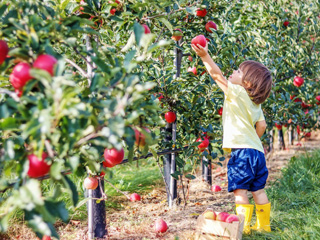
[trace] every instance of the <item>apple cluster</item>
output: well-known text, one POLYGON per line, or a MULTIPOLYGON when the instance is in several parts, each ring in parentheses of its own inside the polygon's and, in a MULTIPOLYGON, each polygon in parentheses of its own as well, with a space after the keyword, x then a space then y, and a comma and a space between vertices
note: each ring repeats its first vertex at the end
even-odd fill
POLYGON ((239 217, 238 216, 234 214, 230 214, 226 212, 216 212, 211 209, 207 209, 203 214, 204 218, 206 219, 218 221, 229 223, 235 222, 239 221, 239 217))

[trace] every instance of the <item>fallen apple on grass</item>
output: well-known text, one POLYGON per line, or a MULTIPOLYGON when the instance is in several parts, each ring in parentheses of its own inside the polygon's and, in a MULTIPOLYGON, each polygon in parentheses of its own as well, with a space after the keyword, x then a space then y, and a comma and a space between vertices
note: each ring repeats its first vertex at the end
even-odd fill
POLYGON ((218 185, 212 185, 211 190, 213 192, 220 192, 222 190, 220 186, 218 185))
POLYGON ((132 193, 130 196, 130 201, 133 202, 137 201, 141 201, 141 196, 140 195, 136 193, 132 193))
POLYGON ((155 222, 154 228, 156 233, 163 233, 167 231, 168 229, 167 223, 163 220, 161 219, 157 219, 155 222))

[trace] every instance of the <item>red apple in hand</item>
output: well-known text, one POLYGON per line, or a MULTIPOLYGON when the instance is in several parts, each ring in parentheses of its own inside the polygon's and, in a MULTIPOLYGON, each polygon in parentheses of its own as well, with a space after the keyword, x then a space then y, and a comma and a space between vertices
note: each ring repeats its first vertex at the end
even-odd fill
POLYGON ((39 158, 34 154, 28 155, 29 165, 29 169, 27 173, 29 177, 33 178, 37 178, 46 175, 50 170, 51 165, 50 165, 44 160, 48 157, 47 153, 43 153, 42 155, 42 159, 40 161, 39 158))
POLYGON ((201 142, 202 143, 198 145, 199 150, 202 152, 209 146, 209 140, 205 137, 203 141, 201 138, 199 138, 195 141, 197 142, 201 142))
POLYGON ((141 196, 139 194, 135 193, 134 193, 130 195, 130 200, 131 202, 140 201, 141 200, 141 196))
POLYGON ((154 224, 155 232, 158 233, 163 233, 167 231, 168 227, 165 221, 161 219, 159 219, 155 221, 155 226, 154 224))
POLYGON ((230 223, 237 221, 239 221, 239 217, 238 216, 234 214, 230 214, 225 221, 225 222, 230 223))
POLYGON ((197 71, 196 67, 189 67, 188 70, 188 72, 190 72, 194 74, 195 75, 197 75, 197 71))
POLYGON ((142 24, 142 26, 143 26, 145 30, 145 34, 147 34, 151 33, 150 29, 146 24, 142 24))
POLYGON ((293 82, 294 86, 299 87, 302 85, 303 85, 304 81, 305 80, 301 77, 297 76, 295 77, 293 82))
POLYGON ((85 179, 83 184, 86 189, 91 189, 93 190, 97 188, 98 186, 98 180, 96 178, 92 177, 89 177, 85 178, 85 179))
POLYGON ((31 75, 30 74, 30 70, 31 68, 29 64, 24 62, 21 62, 14 67, 12 73, 11 73, 9 78, 10 80, 10 82, 15 89, 22 89, 28 81, 32 79, 31 75))
POLYGON ((286 21, 282 24, 286 27, 289 25, 289 21, 286 21))
POLYGON ((52 77, 54 74, 54 67, 57 62, 57 60, 56 58, 52 56, 47 54, 42 54, 44 55, 39 55, 35 61, 33 65, 34 68, 41 69, 47 71, 52 77))
POLYGON ((105 161, 103 162, 103 166, 105 167, 109 167, 109 168, 113 167, 118 164, 119 164, 123 161, 124 155, 124 149, 122 148, 119 150, 115 149, 117 148, 114 148, 110 149, 105 149, 104 153, 104 157, 105 161))
POLYGON ((196 11, 196 15, 200 17, 205 17, 207 13, 207 9, 197 9, 196 11))
POLYGON ((181 29, 174 29, 173 34, 171 38, 176 41, 178 41, 182 38, 183 34, 183 33, 181 29))
POLYGON ((210 21, 206 23, 205 28, 208 32, 212 33, 212 30, 209 28, 212 28, 216 30, 217 30, 217 27, 215 23, 211 21, 210 21))
POLYGON ((165 118, 168 123, 172 123, 175 122, 176 118, 176 114, 173 112, 168 112, 165 114, 165 118))
POLYGON ((9 53, 9 48, 6 42, 7 41, 1 40, 0 41, 0 65, 4 62, 7 57, 8 51, 9 53))
POLYGON ((221 187, 218 185, 212 185, 211 190, 213 192, 220 192, 221 191, 221 187))
POLYGON ((217 215, 216 220, 219 221, 225 222, 228 217, 229 217, 229 213, 225 212, 221 212, 217 215))
POLYGON ((198 44, 202 46, 202 47, 206 47, 207 41, 204 35, 199 35, 195 37, 191 40, 191 44, 192 44, 197 46, 198 44))

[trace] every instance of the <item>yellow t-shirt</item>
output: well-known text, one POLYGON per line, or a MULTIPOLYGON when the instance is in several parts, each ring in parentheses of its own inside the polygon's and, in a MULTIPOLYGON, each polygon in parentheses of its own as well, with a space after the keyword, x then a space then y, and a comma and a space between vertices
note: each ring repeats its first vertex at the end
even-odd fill
POLYGON ((263 147, 259 137, 257 134, 254 126, 257 121, 265 120, 260 104, 258 105, 252 102, 244 87, 232 83, 228 80, 228 89, 224 99, 223 113, 222 117, 223 123, 223 150, 229 151, 233 148, 251 148, 256 149, 264 153, 263 147))

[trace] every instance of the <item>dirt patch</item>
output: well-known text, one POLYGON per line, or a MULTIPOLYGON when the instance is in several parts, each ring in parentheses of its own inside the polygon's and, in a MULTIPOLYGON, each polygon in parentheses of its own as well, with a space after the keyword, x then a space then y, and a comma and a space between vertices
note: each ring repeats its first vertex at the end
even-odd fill
MULTIPOLYGON (((179 205, 171 209, 167 207, 165 187, 157 188, 142 197, 142 201, 138 203, 128 202, 126 198, 122 197, 117 198, 119 202, 123 206, 123 210, 117 211, 111 209, 107 209, 107 218, 108 236, 102 239, 114 240, 123 239, 175 239, 176 236, 181 240, 193 239, 195 235, 195 225, 197 217, 207 208, 210 207, 218 211, 234 212, 234 201, 233 194, 227 193, 227 172, 226 167, 227 161, 225 161, 222 167, 215 167, 213 170, 213 184, 221 185, 222 191, 217 193, 212 193, 208 184, 201 180, 201 174, 190 183, 189 196, 186 207, 182 199, 179 205), (153 230, 153 223, 157 218, 162 218, 167 222, 169 229, 165 234, 155 234, 153 230)), ((295 142, 295 145, 290 146, 285 150, 276 150, 270 154, 267 163, 269 173, 268 184, 281 176, 281 168, 285 167, 292 156, 304 153, 319 148, 320 138, 319 132, 312 134, 311 138, 301 142, 301 146, 295 142)), ((58 223, 56 225, 62 240, 83 240, 87 239, 87 222, 83 221, 77 221, 73 218, 68 224, 58 223)), ((13 239, 26 240, 37 239, 30 229, 23 225, 18 224, 11 227, 7 235, 0 235, 0 239, 13 239)), ((178 189, 180 198, 183 198, 181 189, 178 189)), ((276 143, 275 149, 278 149, 276 143)))

